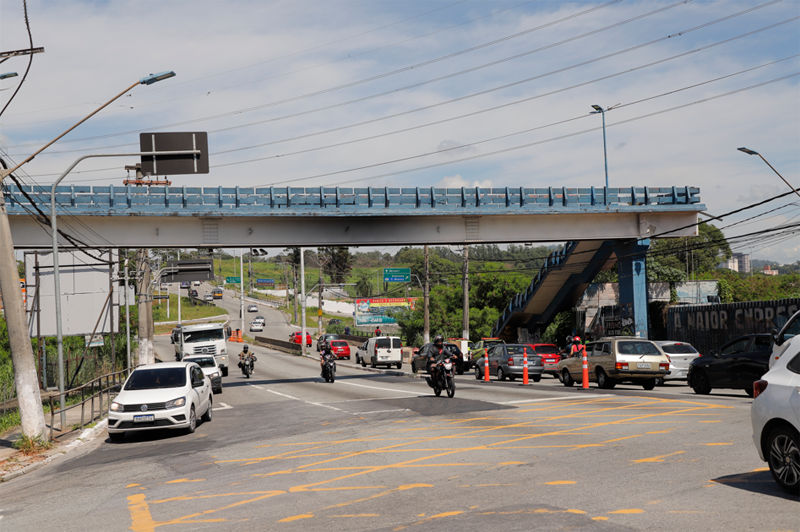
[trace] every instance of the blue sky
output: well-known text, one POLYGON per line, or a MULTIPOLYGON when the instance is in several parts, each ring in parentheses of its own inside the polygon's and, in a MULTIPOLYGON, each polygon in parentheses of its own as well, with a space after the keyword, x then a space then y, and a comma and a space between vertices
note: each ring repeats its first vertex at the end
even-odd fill
MULTIPOLYGON (((622 105, 606 114, 610 186, 698 186, 710 213, 718 215, 789 190, 761 160, 735 151, 742 145, 761 152, 794 186, 799 186, 800 108, 798 85, 800 63, 799 1, 579 2, 431 1, 141 2, 28 2, 34 43, 47 51, 36 56, 25 85, 0 119, 0 149, 11 160, 21 160, 140 77, 152 72, 174 70, 178 76, 151 86, 138 86, 25 167, 32 181, 48 183, 81 154, 137 150, 139 131, 208 131, 212 171, 207 177, 175 177, 175 184, 225 185, 460 186, 602 186, 604 180, 601 117, 589 114, 591 104, 622 105)), ((800 198, 777 200, 717 224, 724 226, 784 205, 779 210, 725 230, 730 237, 798 221, 800 198)), ((67 182, 103 185, 121 182, 133 160, 100 159, 83 163, 67 182)), ((21 0, 0 0, 0 50, 28 47, 21 0)), ((800 260, 800 236, 781 240, 738 240, 734 249, 781 262, 800 260)), ((22 76, 1 82, 0 103, 4 106, 22 76)), ((27 59, 10 59, 0 69, 24 73, 27 59)))

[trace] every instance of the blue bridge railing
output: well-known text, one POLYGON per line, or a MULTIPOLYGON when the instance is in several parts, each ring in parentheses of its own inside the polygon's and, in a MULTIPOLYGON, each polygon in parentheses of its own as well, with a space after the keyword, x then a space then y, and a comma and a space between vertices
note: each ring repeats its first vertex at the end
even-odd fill
POLYGON ((567 242, 562 249, 553 251, 545 260, 537 275, 532 279, 530 284, 526 290, 514 296, 497 321, 493 329, 492 336, 499 336, 514 313, 522 311, 541 285, 549 272, 564 265, 569 256, 574 250, 579 242, 567 242))
MULTIPOLYGON (((65 185, 57 187, 56 200, 60 208, 73 213, 106 214, 143 213, 178 215, 195 215, 200 212, 239 215, 269 214, 288 215, 324 210, 326 215, 370 210, 370 214, 391 214, 395 211, 415 209, 421 214, 436 214, 440 210, 506 213, 620 209, 644 207, 649 210, 685 210, 687 206, 700 204, 699 187, 676 187, 571 188, 565 187, 530 188, 526 187, 482 188, 418 188, 263 187, 259 188, 237 187, 95 186, 65 185)), ((50 188, 39 186, 7 186, 2 190, 10 214, 22 214, 30 201, 22 193, 23 189, 35 203, 49 205, 50 188)))

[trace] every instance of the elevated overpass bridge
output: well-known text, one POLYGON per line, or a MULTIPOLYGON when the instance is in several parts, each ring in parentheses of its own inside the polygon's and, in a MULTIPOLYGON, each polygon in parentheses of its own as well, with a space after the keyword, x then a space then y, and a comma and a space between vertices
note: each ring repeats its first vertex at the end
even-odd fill
MULTIPOLYGON (((642 320, 646 327, 646 297, 633 290, 644 274, 644 256, 635 249, 647 246, 650 236, 664 234, 668 237, 694 236, 697 213, 704 210, 697 187, 570 188, 566 187, 441 188, 239 187, 178 187, 92 186, 67 185, 56 188, 58 218, 81 232, 78 236, 96 248, 236 247, 434 245, 490 243, 568 242, 563 253, 538 275, 525 295, 520 295, 507 310, 506 322, 497 325, 500 332, 516 325, 527 326, 548 318, 575 297, 597 272, 616 258, 622 268, 631 267, 631 304, 635 306, 637 331, 642 320)), ((49 213, 49 188, 8 186, 2 191, 16 249, 50 249, 51 236, 34 214, 34 204, 49 213)), ((74 247, 68 241, 59 241, 65 250, 74 247)))

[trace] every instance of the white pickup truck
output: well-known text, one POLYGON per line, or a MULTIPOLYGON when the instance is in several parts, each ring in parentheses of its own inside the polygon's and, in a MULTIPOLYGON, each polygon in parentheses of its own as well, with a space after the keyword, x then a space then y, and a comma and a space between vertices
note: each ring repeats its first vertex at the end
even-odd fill
POLYGON ((213 355, 224 376, 228 375, 228 351, 226 341, 225 325, 221 323, 208 323, 210 324, 187 325, 175 330, 173 334, 173 341, 175 348, 176 360, 182 360, 184 356, 197 355, 213 355))

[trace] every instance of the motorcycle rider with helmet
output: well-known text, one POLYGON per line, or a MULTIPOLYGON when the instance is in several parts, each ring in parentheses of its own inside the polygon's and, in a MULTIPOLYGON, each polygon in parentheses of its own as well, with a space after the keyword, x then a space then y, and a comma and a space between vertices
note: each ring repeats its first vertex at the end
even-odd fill
POLYGON ((257 360, 254 354, 249 352, 249 346, 244 344, 242 351, 239 355, 239 367, 242 368, 249 358, 250 369, 251 373, 254 371, 254 362, 257 360))
POLYGON ((421 348, 420 352, 426 359, 426 365, 427 371, 435 381, 436 364, 447 355, 444 350, 444 338, 440 335, 436 335, 431 343, 426 344, 421 348))
POLYGON ((321 369, 320 376, 324 378, 324 367, 326 360, 330 359, 334 359, 334 374, 336 366, 335 362, 336 358, 332 351, 331 347, 329 343, 324 341, 319 344, 320 354, 320 367, 321 369))

